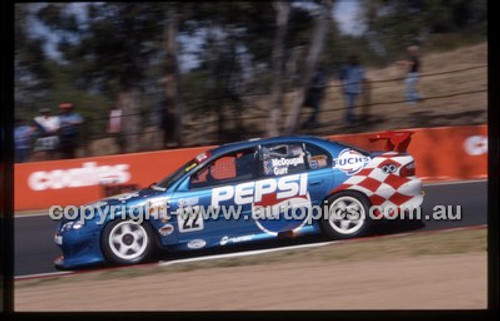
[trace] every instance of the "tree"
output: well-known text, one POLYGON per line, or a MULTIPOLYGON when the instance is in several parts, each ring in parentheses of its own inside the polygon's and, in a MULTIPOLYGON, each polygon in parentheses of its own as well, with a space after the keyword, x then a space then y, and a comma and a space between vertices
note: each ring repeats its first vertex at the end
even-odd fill
POLYGON ((145 79, 144 71, 149 62, 155 48, 150 45, 160 33, 157 21, 162 21, 155 4, 135 3, 105 3, 87 5, 88 19, 87 24, 72 24, 67 22, 75 19, 75 14, 68 14, 68 4, 52 4, 47 6, 40 12, 39 17, 43 22, 54 30, 61 31, 63 36, 69 35, 78 41, 70 41, 64 38, 59 45, 65 61, 75 66, 74 85, 85 90, 104 93, 115 99, 117 105, 121 107, 124 115, 122 127, 124 131, 127 153, 139 150, 138 139, 138 134, 141 130, 141 120, 139 98, 141 83, 145 79))
POLYGON ((290 5, 288 1, 284 0, 273 2, 273 5, 276 11, 276 23, 277 27, 275 36, 272 56, 273 78, 270 101, 270 116, 267 135, 271 137, 279 135, 280 129, 279 127, 280 123, 283 101, 283 83, 285 62, 285 39, 290 11, 290 5))
POLYGON ((318 60, 323 48, 324 44, 330 25, 331 15, 333 4, 333 0, 324 0, 321 5, 321 9, 317 17, 308 54, 306 58, 304 74, 303 75, 301 85, 297 93, 290 109, 290 113, 286 121, 286 126, 285 130, 286 134, 292 134, 298 130, 299 118, 305 96, 314 74, 318 60))
MULTIPOLYGON (((240 138, 244 138, 246 132, 241 120, 245 103, 242 96, 250 88, 246 73, 260 63, 268 63, 273 44, 265 35, 273 30, 274 15, 272 5, 247 2, 233 2, 215 6, 211 3, 199 3, 191 13, 185 24, 185 30, 198 30, 203 36, 203 47, 198 57, 201 61, 201 65, 196 71, 203 78, 205 85, 203 94, 205 98, 199 107, 201 113, 214 112, 216 116, 217 140, 221 142, 240 138), (235 117, 228 117, 228 111, 235 117), (230 119, 234 120, 231 128, 230 119)), ((260 78, 258 84, 262 83, 260 78)))
POLYGON ((166 10, 166 22, 164 30, 165 38, 165 47, 167 55, 166 65, 165 94, 167 108, 171 111, 164 110, 163 112, 168 112, 173 115, 174 124, 173 125, 173 138, 179 146, 183 146, 183 106, 180 94, 179 81, 178 47, 176 41, 177 41, 179 24, 179 16, 178 9, 175 4, 171 4, 166 10))
POLYGON ((16 105, 16 112, 25 115, 35 113, 36 109, 47 103, 46 96, 48 91, 53 85, 52 76, 50 70, 47 65, 47 58, 43 51, 43 47, 44 39, 32 35, 29 31, 29 22, 33 17, 30 4, 17 4, 15 7, 15 36, 14 71, 15 75, 14 97, 16 105))
POLYGON ((407 46, 425 42, 432 34, 461 33, 472 31, 476 33, 485 27, 486 17, 486 2, 482 0, 425 0, 421 1, 409 0, 363 0, 361 7, 364 8, 361 15, 366 25, 365 36, 370 43, 374 52, 386 62, 390 61, 407 46))

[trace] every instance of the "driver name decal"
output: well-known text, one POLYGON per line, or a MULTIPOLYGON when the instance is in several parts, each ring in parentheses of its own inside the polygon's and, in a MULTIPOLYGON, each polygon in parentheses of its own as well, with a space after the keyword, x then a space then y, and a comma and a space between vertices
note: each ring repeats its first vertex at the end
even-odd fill
POLYGON ((288 167, 294 167, 304 164, 304 158, 301 156, 293 158, 274 158, 266 160, 264 166, 264 171, 266 175, 274 174, 275 175, 284 175, 288 174, 288 167))

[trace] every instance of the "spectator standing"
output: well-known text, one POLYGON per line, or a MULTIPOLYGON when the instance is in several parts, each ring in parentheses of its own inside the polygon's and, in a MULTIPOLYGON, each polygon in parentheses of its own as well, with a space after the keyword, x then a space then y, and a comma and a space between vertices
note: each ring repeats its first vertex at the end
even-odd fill
POLYGON ((357 96, 362 92, 362 88, 365 77, 365 73, 364 68, 360 65, 358 56, 355 54, 350 55, 346 64, 341 68, 340 75, 340 79, 343 93, 345 97, 346 111, 346 120, 351 124, 356 123, 356 118, 354 112, 357 96))
POLYGON ((304 106, 313 108, 313 112, 310 117, 305 124, 305 128, 311 128, 317 125, 317 115, 319 114, 321 101, 323 99, 326 86, 326 74, 324 68, 321 66, 319 66, 316 71, 306 95, 304 106))
POLYGON ((405 88, 406 86, 405 93, 407 103, 412 105, 419 101, 423 99, 419 92, 416 90, 416 86, 419 80, 419 73, 421 68, 421 64, 418 46, 408 46, 407 49, 408 58, 406 60, 398 61, 397 64, 404 67, 406 69, 405 88))
POLYGON ((165 99, 161 101, 161 120, 160 127, 163 133, 163 147, 170 147, 173 136, 174 138, 174 133, 175 121, 174 117, 170 111, 170 108, 172 108, 172 103, 169 99, 165 99))
POLYGON ((50 114, 50 109, 46 108, 41 108, 39 112, 41 114, 34 118, 34 122, 40 132, 40 136, 46 136, 53 135, 57 133, 60 127, 60 121, 58 117, 50 114))
POLYGON ((79 147, 79 130, 80 126, 83 122, 82 116, 74 111, 75 107, 73 103, 61 103, 59 107, 60 107, 61 112, 59 116, 60 124, 60 147, 62 154, 63 158, 74 158, 76 149, 79 147))
POLYGON ((15 145, 15 163, 23 163, 27 161, 30 155, 31 143, 31 139, 35 130, 34 128, 30 126, 25 124, 24 120, 20 118, 16 118, 15 123, 14 135, 15 145))
POLYGON ((40 108, 40 115, 36 116, 33 120, 34 125, 37 130, 37 137, 35 141, 34 152, 34 159, 37 160, 53 159, 57 156, 55 152, 59 147, 59 138, 58 134, 60 127, 60 121, 58 117, 51 114, 50 109, 46 108, 40 108))
POLYGON ((125 153, 125 142, 124 138, 122 134, 122 111, 120 107, 117 106, 110 108, 109 115, 108 129, 108 133, 113 134, 115 138, 115 141, 119 149, 119 153, 125 153))

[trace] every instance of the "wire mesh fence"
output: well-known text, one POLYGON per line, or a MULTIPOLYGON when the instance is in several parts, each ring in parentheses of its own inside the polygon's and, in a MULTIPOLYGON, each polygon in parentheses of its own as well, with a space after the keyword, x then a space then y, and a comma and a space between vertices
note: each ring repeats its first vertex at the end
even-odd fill
MULTIPOLYGON (((140 146, 141 151, 167 148, 176 146, 165 141, 165 127, 158 124, 154 125, 148 124, 148 120, 157 117, 162 117, 163 110, 156 108, 132 113, 121 114, 121 122, 130 117, 140 117, 145 125, 138 131, 124 131, 112 134, 102 130, 96 131, 95 128, 106 128, 110 119, 109 115, 85 119, 85 123, 80 130, 80 142, 83 147, 80 155, 91 156, 97 154, 88 146, 99 140, 119 137, 125 140, 131 136, 137 136, 137 139, 150 139, 140 146)), ((401 88, 393 88, 395 83, 403 81, 406 77, 393 77, 389 78, 368 80, 368 85, 363 88, 370 88, 368 92, 364 93, 364 97, 356 106, 362 114, 377 113, 382 114, 388 111, 391 105, 405 104, 401 88), (391 99, 387 99, 386 94, 381 100, 374 91, 383 89, 399 91, 399 99, 390 94, 391 99), (381 83, 385 86, 376 86, 381 83)), ((267 104, 261 102, 267 99, 269 93, 250 93, 242 94, 241 99, 246 105, 239 111, 226 113, 223 118, 223 122, 236 124, 234 130, 242 132, 244 128, 253 128, 246 134, 254 137, 262 135, 268 115, 267 104)), ((196 137, 186 141, 185 146, 193 146, 207 144, 215 144, 224 142, 216 134, 221 124, 220 117, 209 111, 198 113, 196 106, 186 106, 189 111, 184 116, 184 134, 188 137, 196 137)), ((469 86, 471 90, 459 90, 451 92, 442 92, 424 97, 426 102, 441 100, 449 98, 479 94, 484 94, 488 91, 485 85, 483 89, 479 86, 469 86)), ((331 94, 331 98, 328 103, 324 103, 320 112, 320 118, 327 119, 346 110, 342 95, 331 94)), ((438 72, 420 74, 420 78, 424 80, 433 77, 448 75, 460 77, 463 73, 475 70, 485 69, 488 65, 478 65, 438 72)), ((325 86, 327 91, 343 87, 340 83, 332 81, 325 86)), ((302 118, 311 115, 313 111, 304 107, 301 111, 302 118)), ((289 116, 289 112, 285 106, 281 115, 283 120, 289 116)), ((297 89, 284 91, 293 100, 293 94, 297 89)), ((325 128, 317 128, 316 133, 322 133, 329 129, 325 128)), ((356 131, 364 131, 364 128, 357 128, 356 131)), ((237 135, 230 136, 234 138, 242 138, 237 135)), ((114 153, 107 150, 102 153, 114 153)), ((110 140, 110 144, 117 143, 110 140)))

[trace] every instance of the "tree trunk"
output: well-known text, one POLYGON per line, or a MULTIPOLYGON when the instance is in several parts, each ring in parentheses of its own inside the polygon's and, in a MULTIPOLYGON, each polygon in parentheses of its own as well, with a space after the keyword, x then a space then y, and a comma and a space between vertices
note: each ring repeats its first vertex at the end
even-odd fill
POLYGON ((290 85, 294 86, 298 78, 298 72, 299 68, 298 68, 300 57, 302 56, 303 52, 306 49, 305 46, 300 45, 302 46, 297 46, 292 49, 287 62, 286 73, 288 79, 289 77, 290 81, 290 85))
POLYGON ((287 117, 285 132, 287 134, 292 134, 297 131, 299 122, 300 113, 307 90, 314 75, 318 59, 323 49, 325 40, 330 26, 331 15, 333 3, 333 0, 324 0, 322 3, 322 7, 321 11, 316 19, 315 25, 313 33, 313 37, 305 63, 305 70, 302 78, 301 87, 296 95, 296 97, 292 104, 288 118, 287 117))
POLYGON ((284 65, 284 42, 287 30, 287 27, 289 19, 290 5, 288 1, 284 0, 279 0, 281 1, 274 2, 273 5, 276 11, 276 21, 277 29, 274 40, 274 44, 272 57, 273 61, 273 80, 270 101, 270 117, 267 135, 269 137, 278 136, 280 132, 280 123, 283 101, 283 87, 284 65))
POLYGON ((165 36, 166 40, 165 47, 167 54, 167 62, 166 60, 167 70, 165 80, 165 92, 167 107, 173 115, 174 124, 168 124, 173 126, 173 139, 179 147, 183 145, 183 104, 180 96, 179 81, 178 50, 176 41, 178 30, 178 16, 177 9, 172 4, 167 11, 167 23, 165 29, 165 36))
POLYGON ((139 114, 138 94, 137 90, 124 90, 118 94, 118 104, 122 111, 122 115, 126 115, 122 119, 122 125, 121 123, 122 131, 120 134, 124 136, 123 138, 125 142, 125 152, 129 153, 138 151, 139 144, 138 143, 141 130, 140 123, 141 118, 139 114))

